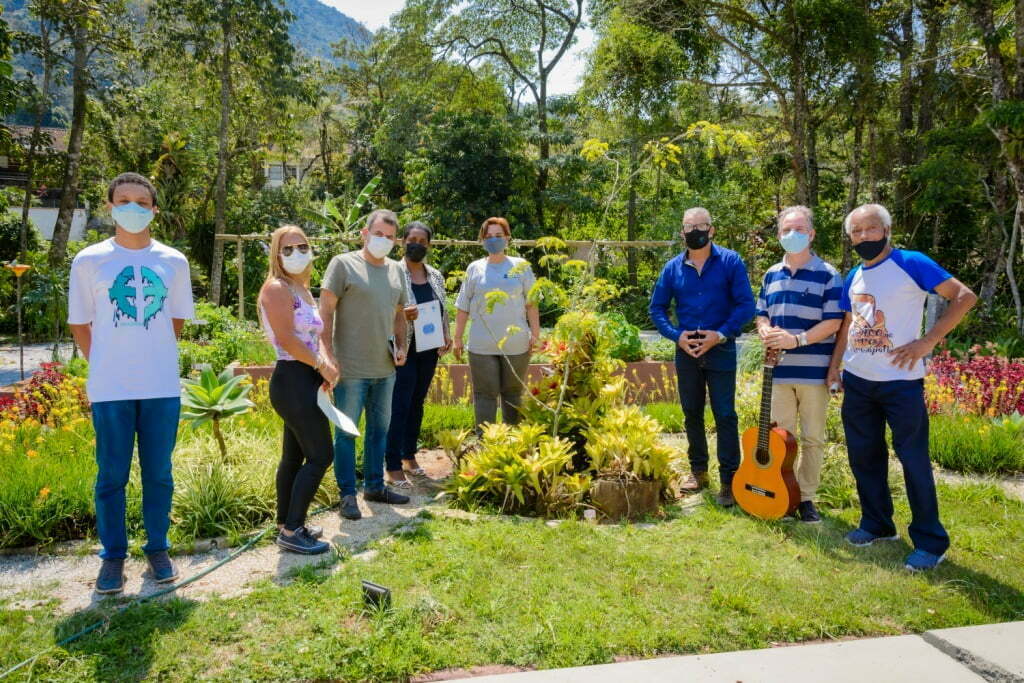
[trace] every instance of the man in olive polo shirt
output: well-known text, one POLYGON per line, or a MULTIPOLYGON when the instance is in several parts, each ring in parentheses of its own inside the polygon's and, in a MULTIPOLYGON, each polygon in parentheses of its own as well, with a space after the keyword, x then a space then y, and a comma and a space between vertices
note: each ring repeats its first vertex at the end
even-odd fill
MULTIPOLYGON (((324 324, 323 339, 341 373, 334 392, 336 406, 357 425, 365 407, 363 475, 365 480, 364 500, 401 505, 410 499, 385 487, 383 477, 386 440, 389 427, 396 366, 405 363, 406 322, 403 310, 406 303, 405 279, 399 263, 386 257, 394 245, 398 224, 397 216, 389 210, 378 210, 371 213, 362 232, 363 247, 359 250, 336 256, 331 260, 323 279, 319 308, 324 324)), ((342 497, 341 515, 348 519, 359 519, 361 515, 356 499, 355 438, 341 430, 335 430, 334 471, 342 497)))

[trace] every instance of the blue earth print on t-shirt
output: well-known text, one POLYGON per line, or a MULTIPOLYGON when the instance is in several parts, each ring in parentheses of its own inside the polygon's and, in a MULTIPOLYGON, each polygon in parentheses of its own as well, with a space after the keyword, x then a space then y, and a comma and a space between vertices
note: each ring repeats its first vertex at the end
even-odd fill
POLYGON ((169 291, 163 281, 156 273, 146 266, 141 266, 141 299, 139 298, 137 286, 133 284, 135 280, 134 266, 126 266, 118 274, 108 292, 109 298, 114 307, 114 326, 142 326, 148 328, 150 321, 162 311, 169 291), (138 304, 141 300, 145 305, 142 322, 138 320, 138 304))

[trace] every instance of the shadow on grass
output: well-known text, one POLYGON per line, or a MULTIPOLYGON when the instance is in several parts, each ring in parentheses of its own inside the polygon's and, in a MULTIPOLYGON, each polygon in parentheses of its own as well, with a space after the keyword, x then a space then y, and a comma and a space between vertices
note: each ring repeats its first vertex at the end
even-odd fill
MULTIPOLYGON (((890 572, 905 575, 912 573, 904 567, 904 559, 913 549, 902 534, 900 540, 881 542, 863 548, 852 546, 845 541, 845 535, 856 527, 837 516, 822 510, 823 522, 818 533, 809 533, 799 521, 765 522, 777 526, 794 542, 814 547, 830 557, 845 562, 855 562, 872 565, 890 572)), ((935 585, 940 585, 965 597, 980 611, 995 621, 1019 620, 1024 612, 1024 592, 985 573, 948 559, 934 570, 913 574, 935 585)))
POLYGON ((155 655, 154 649, 160 641, 159 634, 175 630, 185 623, 198 603, 175 596, 128 607, 114 604, 107 606, 105 601, 96 604, 100 605, 76 613, 58 622, 54 629, 54 642, 57 643, 80 631, 91 627, 100 620, 107 619, 103 625, 64 647, 71 656, 92 661, 93 676, 98 680, 140 680, 148 677, 155 655))

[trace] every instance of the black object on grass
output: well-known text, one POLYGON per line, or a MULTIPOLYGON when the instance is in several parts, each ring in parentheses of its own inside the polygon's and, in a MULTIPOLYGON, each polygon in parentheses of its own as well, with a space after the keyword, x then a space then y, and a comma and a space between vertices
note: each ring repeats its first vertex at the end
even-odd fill
POLYGON ((364 603, 366 607, 376 610, 385 610, 391 608, 391 591, 387 588, 363 579, 362 584, 364 603))

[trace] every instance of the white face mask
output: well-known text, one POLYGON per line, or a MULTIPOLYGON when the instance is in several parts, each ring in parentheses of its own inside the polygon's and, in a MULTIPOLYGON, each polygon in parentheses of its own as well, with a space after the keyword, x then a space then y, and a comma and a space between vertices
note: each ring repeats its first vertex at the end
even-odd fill
POLYGON ((289 257, 283 254, 280 257, 284 270, 290 274, 297 275, 305 271, 314 256, 311 251, 303 253, 295 249, 289 257))
POLYGON ((374 235, 369 238, 366 247, 370 254, 375 258, 383 258, 389 254, 394 245, 394 240, 385 237, 374 235))
POLYGON ((145 230, 154 218, 154 212, 141 206, 133 201, 125 204, 112 207, 111 212, 112 217, 116 224, 126 231, 133 234, 138 234, 145 230))

